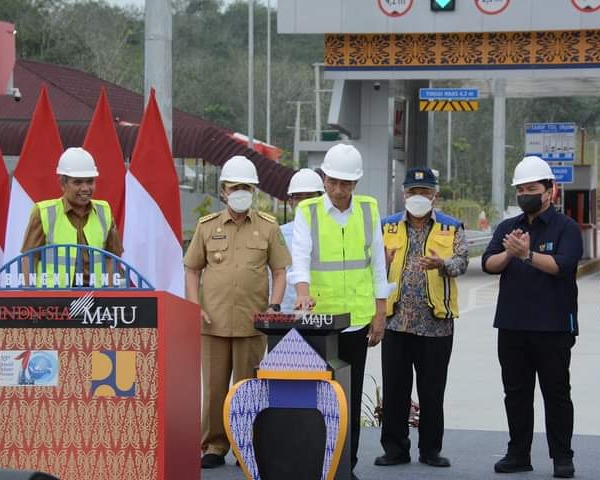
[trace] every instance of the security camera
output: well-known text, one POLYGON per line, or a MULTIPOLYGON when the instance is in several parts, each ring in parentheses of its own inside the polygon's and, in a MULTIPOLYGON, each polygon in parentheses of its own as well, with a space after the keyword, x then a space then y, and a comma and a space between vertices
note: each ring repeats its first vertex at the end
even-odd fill
POLYGON ((19 88, 13 88, 12 91, 12 95, 15 102, 20 102, 22 98, 21 92, 20 92, 19 88))
POLYGON ((373 85, 373 90, 378 91, 381 89, 381 85, 380 82, 374 82, 373 85))

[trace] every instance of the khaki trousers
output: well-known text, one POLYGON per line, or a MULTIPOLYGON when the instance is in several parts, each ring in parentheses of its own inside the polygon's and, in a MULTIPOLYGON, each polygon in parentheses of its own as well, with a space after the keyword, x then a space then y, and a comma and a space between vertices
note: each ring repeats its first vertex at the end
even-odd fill
POLYGON ((202 401, 202 451, 206 454, 224 455, 229 451, 230 445, 225 432, 223 421, 223 404, 231 383, 235 383, 241 380, 253 377, 254 370, 262 359, 266 348, 266 339, 264 335, 249 337, 223 337, 207 335, 202 335, 202 401))

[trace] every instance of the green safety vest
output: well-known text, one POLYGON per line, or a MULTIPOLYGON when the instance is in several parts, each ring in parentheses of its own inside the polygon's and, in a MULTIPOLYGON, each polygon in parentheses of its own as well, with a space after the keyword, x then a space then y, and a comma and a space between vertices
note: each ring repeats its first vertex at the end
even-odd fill
POLYGON ((324 209, 324 197, 313 198, 301 202, 298 207, 304 216, 311 231, 312 246, 310 276, 310 294, 316 303, 314 312, 332 314, 351 313, 351 326, 362 326, 370 323, 375 312, 375 300, 371 262, 371 255, 373 235, 376 228, 380 228, 378 221, 379 217, 376 200, 368 196, 352 195, 352 211, 345 226, 341 227, 324 209))
MULTIPOLYGON (((77 244, 77 229, 72 225, 64 211, 63 199, 59 198, 40 202, 36 204, 39 209, 42 226, 46 239, 46 244, 77 244)), ((58 274, 59 286, 63 288, 68 288, 72 285, 77 264, 77 249, 69 248, 69 286, 65 277, 67 262, 66 247, 55 250, 50 249, 46 251, 46 258, 45 269, 38 261, 36 282, 38 287, 42 287, 42 272, 46 273, 46 287, 51 288, 55 286, 55 273, 58 274), (54 256, 58 253, 56 263, 54 256), (57 262, 58 270, 54 270, 57 262)), ((103 248, 107 239, 109 229, 112 224, 112 214, 108 202, 100 200, 92 200, 92 206, 86 224, 83 229, 88 245, 92 247, 103 248)), ((103 267, 100 255, 95 255, 94 268, 95 278, 93 283, 97 286, 101 285, 101 275, 103 267)))

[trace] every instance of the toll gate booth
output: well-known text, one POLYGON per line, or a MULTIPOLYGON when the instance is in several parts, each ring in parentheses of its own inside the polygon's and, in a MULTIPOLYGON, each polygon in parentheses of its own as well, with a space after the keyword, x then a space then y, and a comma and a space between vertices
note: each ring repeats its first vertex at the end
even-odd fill
POLYGON ((597 177, 597 169, 596 165, 574 165, 574 182, 564 184, 564 213, 574 219, 580 225, 583 239, 583 259, 588 259, 595 258, 597 254, 597 224, 596 220, 597 216, 596 201, 597 177))

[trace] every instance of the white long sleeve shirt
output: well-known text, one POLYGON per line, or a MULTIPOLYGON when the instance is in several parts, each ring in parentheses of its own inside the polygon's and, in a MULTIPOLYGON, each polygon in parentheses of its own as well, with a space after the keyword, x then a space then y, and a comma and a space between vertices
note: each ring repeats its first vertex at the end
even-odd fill
MULTIPOLYGON (((302 213, 297 208, 293 226, 292 251, 292 267, 287 274, 288 283, 292 285, 302 282, 310 283, 310 271, 312 244, 312 239, 310 229, 302 213)), ((374 219, 377 226, 374 231, 371 249, 371 267, 373 283, 373 290, 377 299, 387 299, 389 290, 382 235, 379 216, 374 219)), ((353 210, 353 203, 352 198, 348 209, 342 212, 333 205, 329 198, 325 193, 324 198, 324 209, 342 228, 346 225, 353 210)))

